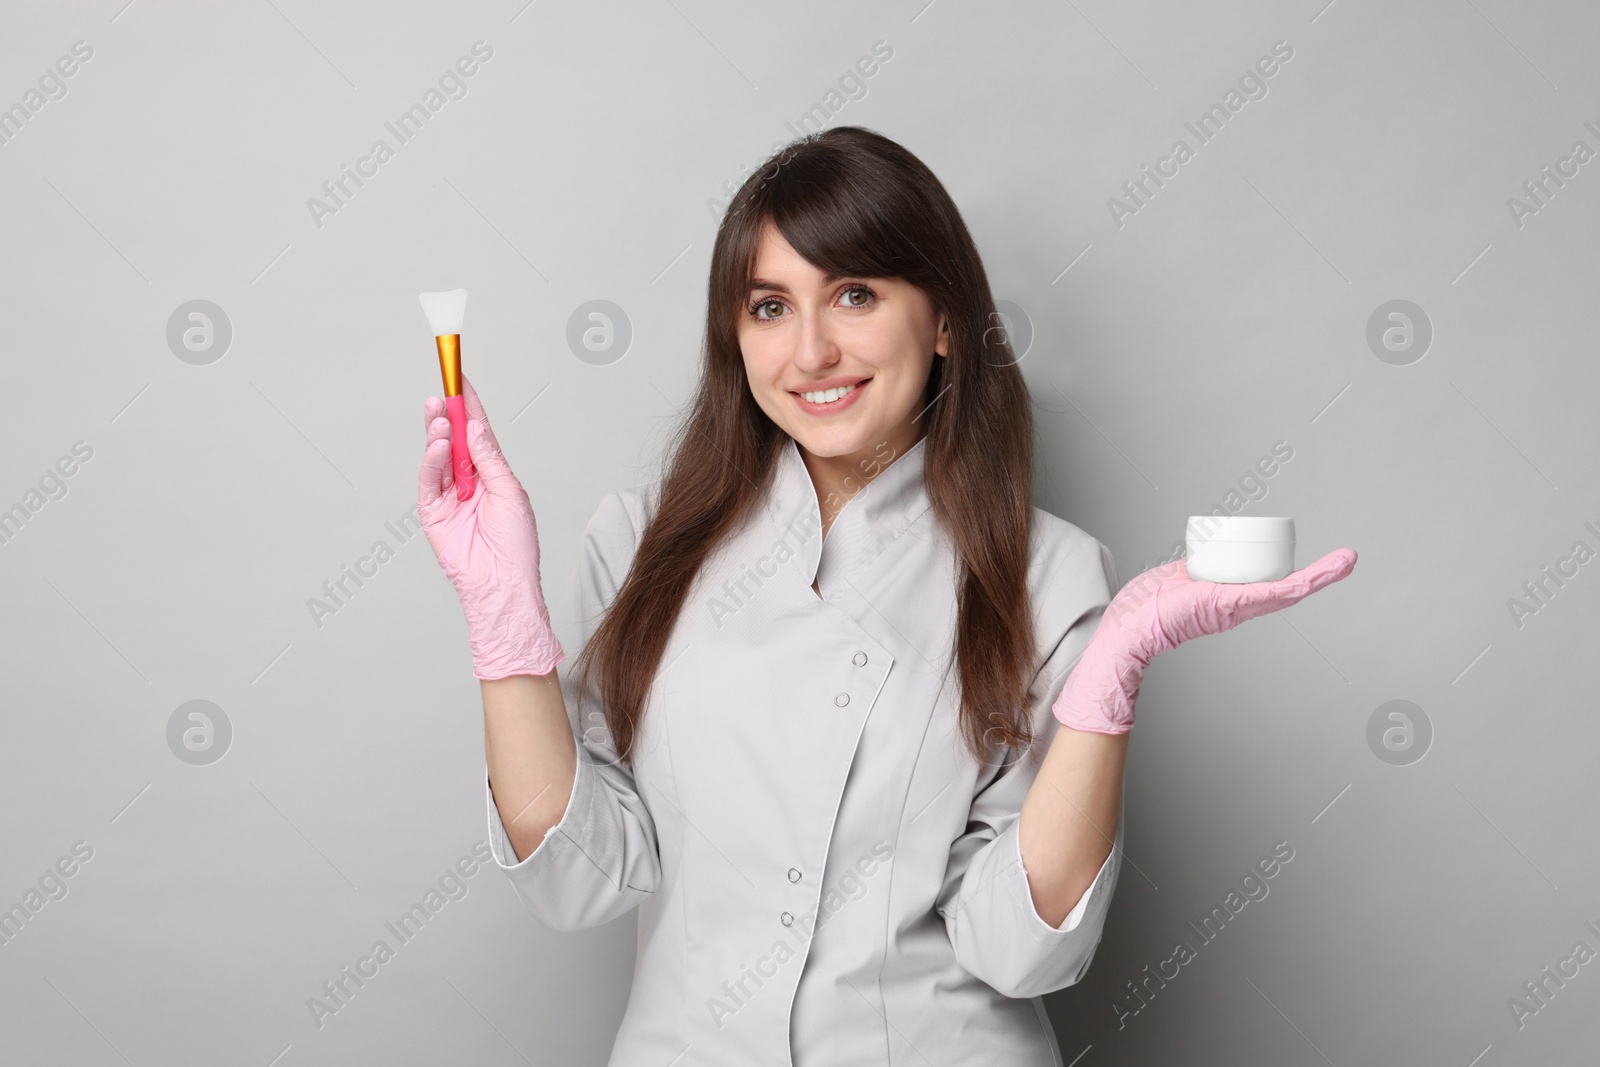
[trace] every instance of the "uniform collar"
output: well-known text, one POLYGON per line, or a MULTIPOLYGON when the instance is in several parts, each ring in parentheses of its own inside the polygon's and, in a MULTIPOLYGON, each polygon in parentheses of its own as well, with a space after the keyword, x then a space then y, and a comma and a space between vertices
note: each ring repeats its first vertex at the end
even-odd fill
POLYGON ((781 537, 796 552, 794 571, 807 587, 819 579, 823 598, 862 566, 874 559, 931 507, 923 482, 926 434, 897 457, 884 450, 882 459, 869 459, 861 475, 868 480, 841 508, 824 538, 821 529, 821 505, 796 441, 788 437, 780 450, 778 466, 765 506, 781 537))

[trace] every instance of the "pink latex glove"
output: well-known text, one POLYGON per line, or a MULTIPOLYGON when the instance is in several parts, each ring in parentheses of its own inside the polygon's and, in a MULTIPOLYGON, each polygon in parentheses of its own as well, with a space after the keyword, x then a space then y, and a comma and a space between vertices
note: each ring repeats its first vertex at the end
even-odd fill
POLYGON ((1112 600, 1052 709, 1057 721, 1075 729, 1110 734, 1127 733, 1134 725, 1134 707, 1144 670, 1157 654, 1196 637, 1223 632, 1245 621, 1291 605, 1350 573, 1358 557, 1353 549, 1341 548, 1276 582, 1229 584, 1196 581, 1188 577, 1185 558, 1146 571, 1124 586, 1112 600))
POLYGON ((450 425, 442 398, 430 397, 425 403, 427 441, 419 478, 418 510, 426 536, 442 569, 457 591, 466 618, 476 678, 490 680, 518 674, 545 675, 565 660, 565 654, 552 630, 541 588, 536 524, 529 497, 505 460, 474 387, 462 376, 470 455, 477 472, 475 491, 465 502, 456 500, 451 462, 450 425))

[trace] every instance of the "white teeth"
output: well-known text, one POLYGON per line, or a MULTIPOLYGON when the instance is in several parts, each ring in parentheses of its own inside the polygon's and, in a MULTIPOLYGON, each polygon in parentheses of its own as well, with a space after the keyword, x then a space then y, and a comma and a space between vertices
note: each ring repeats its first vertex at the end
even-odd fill
POLYGON ((804 392, 800 394, 807 401, 813 403, 831 403, 854 391, 860 383, 844 387, 838 387, 828 390, 804 392))

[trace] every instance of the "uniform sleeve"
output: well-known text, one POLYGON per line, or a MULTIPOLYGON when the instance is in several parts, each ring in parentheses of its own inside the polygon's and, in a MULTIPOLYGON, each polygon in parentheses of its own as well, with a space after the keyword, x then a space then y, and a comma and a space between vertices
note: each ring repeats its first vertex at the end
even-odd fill
MULTIPOLYGON (((561 819, 527 857, 518 862, 485 776, 489 838, 493 857, 535 916, 554 929, 568 931, 599 925, 623 915, 656 889, 661 875, 655 824, 629 769, 615 758, 599 700, 592 695, 580 698, 572 678, 561 675, 562 692, 573 726, 577 762, 571 797, 561 819)), ((583 646, 612 602, 628 570, 637 541, 637 529, 628 505, 639 497, 631 490, 627 501, 620 492, 605 497, 585 530, 580 558, 569 596, 583 646)))
POLYGON ((1012 754, 1013 763, 999 770, 974 798, 965 833, 954 843, 940 898, 940 909, 959 964, 1007 996, 1028 998, 1077 984, 1088 970, 1100 938, 1121 865, 1124 820, 1119 818, 1110 853, 1091 885, 1058 927, 1047 924, 1035 910, 1020 850, 1020 811, 1058 726, 1050 710, 1103 615, 1115 583, 1115 566, 1109 550, 1085 534, 1083 542, 1069 553, 1035 595, 1043 648, 1051 649, 1028 694, 1037 741, 1027 754, 1012 754))

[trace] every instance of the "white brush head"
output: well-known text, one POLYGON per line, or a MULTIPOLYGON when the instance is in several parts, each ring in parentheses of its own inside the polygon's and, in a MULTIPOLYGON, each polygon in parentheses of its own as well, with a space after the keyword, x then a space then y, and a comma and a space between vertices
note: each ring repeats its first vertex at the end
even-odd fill
POLYGON ((419 300, 435 336, 445 336, 462 333, 467 292, 464 288, 449 291, 419 294, 419 300))

